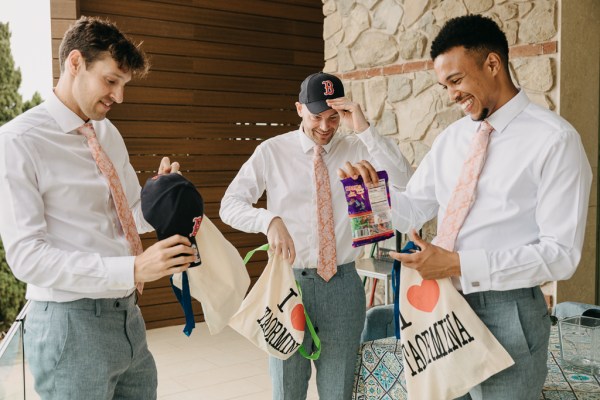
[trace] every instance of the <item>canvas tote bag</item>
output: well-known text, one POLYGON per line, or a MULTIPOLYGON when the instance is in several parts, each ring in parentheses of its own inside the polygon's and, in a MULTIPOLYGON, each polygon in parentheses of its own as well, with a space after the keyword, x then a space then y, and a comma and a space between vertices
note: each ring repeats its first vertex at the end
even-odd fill
POLYGON ((404 370, 409 400, 437 400, 454 399, 465 394, 473 387, 495 374, 515 364, 511 357, 470 307, 466 301, 453 285, 450 278, 435 280, 423 280, 417 271, 401 266, 399 290, 400 311, 399 320, 400 337, 404 362, 404 370))
MULTIPOLYGON (((298 350, 304 357, 315 360, 319 357, 321 346, 320 341, 303 307, 301 289, 296 282, 291 265, 280 256, 269 253, 269 261, 263 272, 252 289, 243 301, 240 308, 229 322, 230 326, 262 350, 275 357, 284 360, 290 357, 298 350), (309 355, 302 345, 305 329, 307 325, 317 351, 309 355)), ((267 251, 270 246, 266 244, 248 253, 243 262, 248 261, 256 251, 267 251)))
MULTIPOLYGON (((191 296, 201 303, 205 320, 211 334, 219 333, 228 323, 230 319, 238 310, 250 285, 250 279, 245 265, 237 250, 222 234, 207 216, 203 216, 201 224, 195 237, 199 252, 202 258, 202 265, 187 269, 187 279, 191 296)), ((183 285, 182 273, 173 274, 172 281, 173 285, 180 289, 183 285)))

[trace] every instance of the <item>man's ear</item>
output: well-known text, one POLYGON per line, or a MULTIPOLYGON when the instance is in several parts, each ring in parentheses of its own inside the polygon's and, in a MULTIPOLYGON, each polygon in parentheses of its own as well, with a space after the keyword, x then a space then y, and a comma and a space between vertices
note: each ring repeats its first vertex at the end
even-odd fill
POLYGON ((85 61, 80 51, 78 50, 72 50, 67 57, 65 63, 66 67, 70 74, 74 76, 77 75, 81 68, 85 68, 85 61))
POLYGON ((486 61, 485 62, 485 67, 489 70, 492 75, 492 76, 496 76, 498 74, 502 67, 502 61, 500 57, 497 53, 493 52, 490 52, 487 57, 486 61))
POLYGON ((303 104, 299 102, 295 102, 296 109, 298 114, 302 119, 303 116, 302 112, 303 110, 303 104))

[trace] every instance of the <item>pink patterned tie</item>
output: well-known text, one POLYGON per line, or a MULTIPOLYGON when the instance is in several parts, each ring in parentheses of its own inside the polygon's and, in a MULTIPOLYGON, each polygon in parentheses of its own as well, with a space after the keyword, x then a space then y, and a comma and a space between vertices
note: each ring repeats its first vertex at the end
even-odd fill
MULTIPOLYGON (((91 123, 86 123, 76 130, 86 138, 92 155, 98 167, 108 182, 119 220, 126 238, 129 244, 130 250, 132 255, 140 255, 143 251, 142 243, 136 228, 135 222, 119 178, 113 164, 100 145, 93 127, 91 123)), ((136 286, 139 292, 142 293, 143 287, 143 283, 137 283, 136 286)))
POLYGON ((477 183, 485 161, 486 153, 489 140, 493 128, 488 122, 484 120, 474 136, 468 156, 463 165, 460 176, 449 201, 448 206, 434 243, 439 246, 449 251, 453 251, 457 235, 465 220, 475 199, 475 191, 477 183))
POLYGON ((314 145, 314 159, 313 157, 316 188, 319 251, 317 273, 327 282, 335 275, 337 271, 336 248, 331 191, 328 171, 322 157, 323 148, 319 145, 314 145))

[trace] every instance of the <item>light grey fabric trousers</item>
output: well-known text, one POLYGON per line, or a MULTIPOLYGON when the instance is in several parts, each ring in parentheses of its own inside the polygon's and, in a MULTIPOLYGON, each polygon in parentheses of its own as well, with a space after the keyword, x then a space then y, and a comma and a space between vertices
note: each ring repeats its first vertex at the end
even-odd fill
MULTIPOLYGON (((316 269, 294 269, 294 274, 302 289, 304 306, 320 338, 322 347, 320 358, 315 361, 317 387, 320 400, 351 400, 354 375, 361 334, 364 324, 366 308, 366 301, 362 282, 356 271, 354 263, 338 266, 338 273, 326 282, 316 273, 316 269)), ((273 400, 302 400, 306 399, 311 370, 311 363, 297 352, 285 361, 270 357, 270 370, 273 386, 273 400)), ((313 342, 307 327, 305 334, 303 344, 309 354, 313 348, 313 342)))
POLYGON ((503 291, 492 291, 469 294, 464 296, 475 312, 513 358, 515 364, 507 369, 498 373, 472 389, 459 400, 538 400, 540 396, 547 374, 548 343, 549 339, 551 322, 548 312, 547 306, 540 287, 503 291))
POLYGON ((63 400, 156 399, 157 372, 154 360, 147 347, 145 325, 134 294, 126 298, 116 299, 84 299, 63 303, 34 301, 26 317, 24 343, 26 359, 35 381, 35 389, 43 400, 63 400))

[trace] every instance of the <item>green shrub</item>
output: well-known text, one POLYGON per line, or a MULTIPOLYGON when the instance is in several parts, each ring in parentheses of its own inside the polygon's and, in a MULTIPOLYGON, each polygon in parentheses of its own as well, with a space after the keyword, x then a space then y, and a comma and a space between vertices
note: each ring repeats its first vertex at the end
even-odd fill
POLYGON ((0 243, 0 333, 8 330, 14 321, 19 312, 25 304, 25 290, 26 284, 16 279, 9 268, 5 258, 5 252, 1 241, 0 243))

